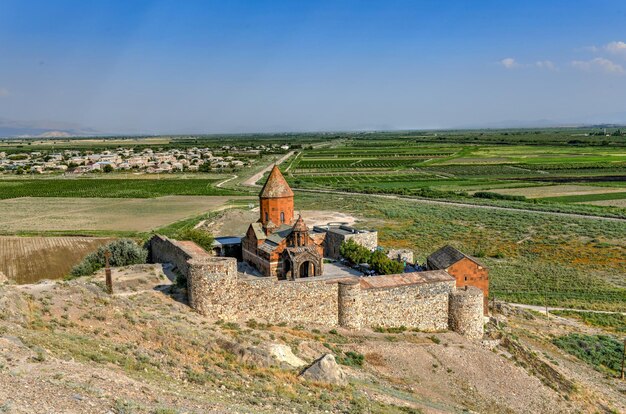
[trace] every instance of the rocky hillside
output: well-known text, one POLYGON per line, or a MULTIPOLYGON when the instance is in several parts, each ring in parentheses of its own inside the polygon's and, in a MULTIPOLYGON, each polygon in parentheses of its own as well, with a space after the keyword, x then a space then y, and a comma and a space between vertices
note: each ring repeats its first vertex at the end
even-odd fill
POLYGON ((570 320, 545 317, 501 307, 496 322, 490 324, 489 340, 482 344, 468 342, 455 333, 367 330, 352 332, 315 326, 271 326, 252 320, 231 323, 203 318, 187 307, 184 290, 171 283, 160 266, 146 265, 114 270, 115 295, 105 294, 102 275, 65 282, 47 282, 34 285, 0 285, 0 413, 297 413, 456 413, 465 412, 498 413, 626 412, 624 381, 616 380, 556 348, 549 340, 562 333, 594 330, 570 320), (326 354, 324 358, 301 376, 301 371, 326 354))

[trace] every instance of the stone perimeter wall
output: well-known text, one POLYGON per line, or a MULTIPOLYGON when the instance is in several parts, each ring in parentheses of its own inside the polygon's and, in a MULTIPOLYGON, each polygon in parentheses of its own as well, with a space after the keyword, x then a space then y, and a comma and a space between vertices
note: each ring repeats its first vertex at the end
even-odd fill
POLYGON ((176 241, 160 235, 154 235, 148 243, 148 246, 150 254, 150 261, 154 263, 172 263, 182 275, 188 276, 189 270, 188 262, 192 257, 191 255, 178 245, 176 241))
POLYGON ((238 277, 236 258, 195 255, 172 240, 156 235, 150 242, 151 259, 155 262, 171 262, 187 277, 189 302, 191 307, 200 313, 209 317, 229 321, 255 319, 275 324, 283 322, 288 323, 317 324, 329 326, 341 326, 351 329, 376 326, 393 327, 403 326, 426 331, 454 330, 471 339, 479 339, 483 332, 482 309, 482 293, 478 288, 456 289, 454 281, 443 281, 378 289, 362 288, 356 279, 328 280, 311 278, 298 281, 280 281, 273 278, 243 279, 238 277))
POLYGON ((449 309, 448 299, 451 292, 455 289, 453 280, 448 282, 440 282, 381 289, 365 289, 361 290, 362 304, 363 326, 370 326, 395 327, 404 326, 408 328, 414 328, 424 331, 440 331, 448 329, 449 309))

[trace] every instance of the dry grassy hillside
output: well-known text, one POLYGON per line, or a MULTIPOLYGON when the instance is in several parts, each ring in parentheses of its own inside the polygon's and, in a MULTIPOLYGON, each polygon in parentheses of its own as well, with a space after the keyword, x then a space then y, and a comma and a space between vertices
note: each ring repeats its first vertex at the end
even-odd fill
POLYGON ((467 412, 498 413, 625 412, 624 382, 610 378, 573 357, 566 355, 550 343, 551 336, 566 332, 595 330, 568 319, 554 318, 549 321, 532 314, 504 309, 508 316, 499 315, 499 328, 492 324, 490 336, 501 342, 492 350, 466 340, 454 333, 387 332, 334 330, 318 326, 270 326, 254 320, 229 323, 205 319, 186 306, 184 292, 171 284, 159 266, 144 265, 114 271, 116 293, 110 297, 102 289, 102 275, 65 282, 18 286, 0 285, 0 412, 23 413, 59 412, 70 413, 195 413, 220 412, 256 413, 365 412, 388 413, 454 413, 467 412), (340 386, 306 381, 298 377, 300 369, 274 359, 266 352, 271 343, 288 345, 296 356, 309 363, 324 353, 333 353, 349 377, 348 385, 340 386))

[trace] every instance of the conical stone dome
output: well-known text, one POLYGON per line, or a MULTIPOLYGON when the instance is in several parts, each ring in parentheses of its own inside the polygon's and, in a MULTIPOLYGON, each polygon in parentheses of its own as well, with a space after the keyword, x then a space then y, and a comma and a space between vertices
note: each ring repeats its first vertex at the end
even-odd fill
POLYGON ((284 177, 277 166, 278 165, 274 165, 266 182, 261 191, 259 196, 262 198, 274 198, 293 197, 294 194, 284 177))

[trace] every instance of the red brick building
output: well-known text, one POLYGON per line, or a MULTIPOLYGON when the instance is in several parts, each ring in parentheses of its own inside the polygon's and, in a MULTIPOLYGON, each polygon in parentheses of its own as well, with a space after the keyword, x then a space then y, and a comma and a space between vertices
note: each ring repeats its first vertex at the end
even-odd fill
POLYGON ((294 220, 294 194, 277 166, 274 166, 259 195, 260 201, 260 216, 259 221, 250 225, 242 242, 242 254, 243 260, 253 266, 265 276, 276 277, 280 279, 294 279, 321 275, 323 271, 323 243, 325 234, 310 233, 301 216, 294 220))
POLYGON ((488 269, 475 259, 463 253, 451 246, 447 245, 428 256, 427 261, 427 268, 430 270, 444 270, 456 279, 456 287, 473 286, 479 288, 483 291, 483 298, 484 314, 488 315, 488 300, 489 286, 488 269))

